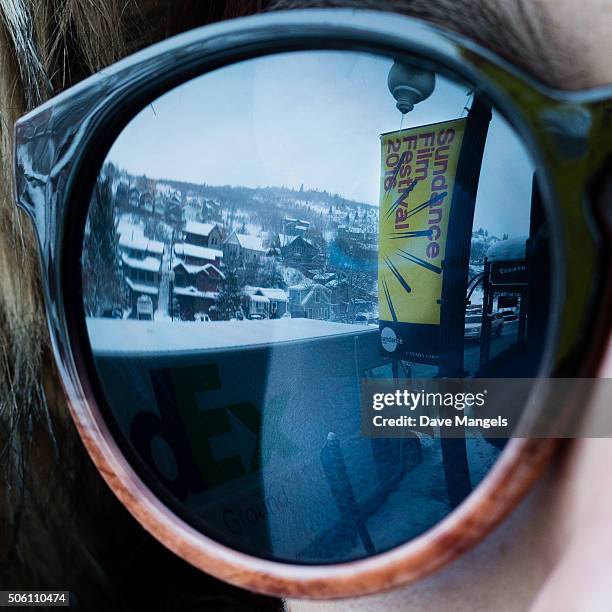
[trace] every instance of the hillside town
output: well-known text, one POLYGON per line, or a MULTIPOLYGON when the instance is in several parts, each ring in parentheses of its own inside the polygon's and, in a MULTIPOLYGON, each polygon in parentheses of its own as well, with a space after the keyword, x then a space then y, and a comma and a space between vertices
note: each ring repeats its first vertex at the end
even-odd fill
MULTIPOLYGON (((95 188, 86 231, 83 265, 85 304, 88 316, 134 319, 164 319, 188 321, 295 318, 305 318, 347 323, 378 324, 377 300, 378 208, 322 191, 276 187, 256 188, 199 185, 132 175, 107 162, 95 188)), ((471 276, 480 273, 485 249, 499 239, 480 229, 473 234, 471 276)))
POLYGON ((85 303, 89 316, 137 319, 165 319, 193 321, 244 319, 306 318, 343 322, 377 322, 377 208, 324 192, 281 188, 252 189, 188 184, 133 176, 107 163, 96 186, 86 232, 83 273, 86 294, 85 303))

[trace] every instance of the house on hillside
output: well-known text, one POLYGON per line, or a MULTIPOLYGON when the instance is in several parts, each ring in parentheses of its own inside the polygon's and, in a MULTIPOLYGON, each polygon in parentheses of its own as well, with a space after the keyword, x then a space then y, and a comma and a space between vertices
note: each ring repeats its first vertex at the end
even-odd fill
POLYGON ((375 260, 378 255, 378 233, 375 226, 361 225, 340 225, 337 229, 336 241, 341 251, 363 260, 375 260))
POLYGON ((209 199, 204 199, 201 209, 201 214, 203 219, 208 222, 222 222, 221 204, 217 200, 209 199))
POLYGON ((238 233, 234 230, 228 237, 223 244, 223 250, 224 256, 228 259, 244 262, 256 262, 266 255, 268 249, 263 246, 263 241, 261 237, 238 233))
POLYGON ((321 271, 316 274, 312 277, 313 282, 320 284, 324 286, 328 286, 331 283, 337 279, 337 274, 334 272, 325 272, 321 271))
POLYGON ((219 268, 224 255, 221 250, 212 248, 198 246, 188 243, 175 243, 173 251, 173 265, 177 258, 187 264, 194 266, 203 266, 210 263, 219 268))
POLYGON ((166 198, 164 209, 164 216, 166 220, 174 229, 178 229, 182 224, 184 217, 184 212, 181 198, 177 192, 173 192, 170 196, 166 198))
POLYGON ((173 266, 174 280, 172 289, 173 297, 178 300, 181 318, 192 321, 197 313, 203 313, 208 314, 210 308, 216 301, 220 282, 225 278, 223 272, 213 264, 209 263, 202 266, 193 266, 180 261, 173 266))
POLYGON ((190 321, 197 320, 198 315, 209 314, 211 308, 216 302, 218 296, 218 292, 202 291, 193 286, 184 287, 176 286, 173 289, 173 298, 178 301, 179 314, 181 319, 190 321))
POLYGON ((288 310, 288 298, 287 294, 283 289, 277 288, 265 288, 261 287, 245 286, 243 290, 244 300, 244 305, 243 309, 247 317, 250 318, 254 315, 260 315, 265 318, 274 319, 281 318, 288 310))
POLYGON ((304 237, 308 232, 310 228, 310 222, 305 220, 291 218, 285 217, 283 224, 284 229, 284 233, 288 236, 300 236, 304 237))
POLYGON ((202 291, 218 292, 220 282, 226 277, 222 271, 212 263, 208 263, 202 266, 192 265, 187 264, 178 259, 173 265, 174 279, 174 287, 186 287, 193 286, 202 291))
POLYGON ((331 312, 331 291, 322 285, 318 284, 306 285, 302 284, 289 287, 289 300, 288 307, 292 318, 303 318, 327 320, 330 316, 331 312))
POLYGON ((308 233, 310 229, 310 223, 309 221, 285 217, 283 221, 283 231, 272 235, 271 238, 271 247, 279 250, 289 245, 298 237, 308 240, 308 233))
POLYGON ((176 243, 173 250, 172 269, 174 276, 174 281, 172 289, 172 297, 178 300, 181 318, 192 321, 196 313, 207 313, 216 300, 220 282, 224 279, 224 275, 220 268, 223 253, 217 249, 202 247, 187 243, 176 243))
POLYGON ((157 309, 161 271, 162 260, 164 252, 164 243, 146 238, 142 232, 142 228, 134 227, 120 235, 119 244, 123 274, 129 292, 132 311, 132 316, 136 317, 138 297, 149 296, 153 304, 153 310, 157 309))
POLYGON ((283 246, 281 245, 280 250, 283 261, 286 265, 298 267, 301 266, 309 266, 314 265, 319 258, 319 249, 309 240, 300 236, 294 236, 283 246))
POLYGON ((203 247, 220 248, 222 243, 222 236, 221 231, 216 223, 203 223, 196 221, 187 221, 183 230, 185 242, 194 245, 203 247))

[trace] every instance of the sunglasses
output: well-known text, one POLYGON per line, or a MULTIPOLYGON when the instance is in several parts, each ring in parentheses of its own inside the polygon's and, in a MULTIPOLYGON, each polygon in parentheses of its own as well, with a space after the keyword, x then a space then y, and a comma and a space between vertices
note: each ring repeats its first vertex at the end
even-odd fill
POLYGON ((373 593, 418 579, 460 555, 502 520, 544 470, 558 442, 554 438, 492 435, 483 427, 453 438, 442 436, 438 419, 412 425, 401 434, 365 435, 362 426, 362 389, 393 382, 496 379, 532 381, 527 393, 510 400, 516 411, 536 417, 543 406, 536 389, 539 379, 597 376, 608 334, 604 199, 612 150, 612 89, 562 93, 544 86, 472 42, 408 18, 383 12, 330 10, 273 13, 206 26, 145 49, 74 86, 18 120, 15 130, 15 189, 17 204, 31 216, 39 241, 46 309, 54 355, 74 423, 100 474, 140 524, 169 549, 207 573, 240 586, 271 594, 323 598, 373 593))

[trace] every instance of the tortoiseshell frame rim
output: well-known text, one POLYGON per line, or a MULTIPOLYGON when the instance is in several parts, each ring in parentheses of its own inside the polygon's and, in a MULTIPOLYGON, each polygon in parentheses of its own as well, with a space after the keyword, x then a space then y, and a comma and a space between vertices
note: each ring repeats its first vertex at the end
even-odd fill
MULTIPOLYGON (((480 540, 516 505, 547 464, 556 444, 554 440, 512 439, 489 474, 462 505, 428 532, 390 551, 365 559, 336 565, 306 566, 269 561, 237 552, 201 534, 168 509, 141 480, 117 446, 101 414, 86 357, 88 350, 82 305, 75 301, 81 271, 72 258, 80 250, 89 194, 103 158, 121 128, 151 100, 194 76, 245 59, 277 52, 312 49, 343 49, 377 53, 396 58, 415 58, 439 72, 464 80, 489 98, 515 128, 535 157, 554 238, 554 281, 549 340, 541 372, 549 375, 581 347, 593 321, 593 308, 600 293, 602 274, 600 241, 586 195, 589 183, 609 157, 612 146, 602 148, 591 132, 577 135, 570 119, 545 123, 551 113, 570 118, 575 111, 594 117, 599 105, 612 99, 612 87, 580 92, 561 92, 545 87, 471 41, 411 18, 377 11, 329 9, 270 13, 203 27, 147 48, 81 82, 20 119, 15 127, 14 178, 17 204, 33 219, 39 244, 46 309, 53 350, 73 419, 92 460, 113 491, 138 521, 165 546, 205 572, 242 587, 274 595, 324 599, 374 593, 418 579, 446 563, 480 540), (569 197, 562 181, 568 163, 579 164, 569 197), (579 271, 589 282, 583 283, 569 260, 577 248, 582 255, 579 271), (563 145, 569 137, 578 146, 569 157, 563 145)), ((605 346, 592 348, 581 372, 574 368, 573 375, 594 375, 605 346)), ((535 393, 527 411, 537 412, 538 399, 535 393)))

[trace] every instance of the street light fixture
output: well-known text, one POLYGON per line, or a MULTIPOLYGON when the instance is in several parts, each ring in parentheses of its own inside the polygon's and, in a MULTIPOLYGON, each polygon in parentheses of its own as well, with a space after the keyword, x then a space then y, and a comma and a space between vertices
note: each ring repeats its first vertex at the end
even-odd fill
POLYGON ((403 115, 413 110, 414 106, 428 98, 433 93, 435 86, 435 73, 413 66, 409 66, 401 63, 396 60, 390 70, 388 76, 387 82, 389 90, 395 99, 397 108, 403 115))

